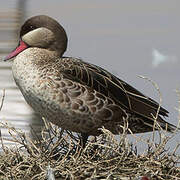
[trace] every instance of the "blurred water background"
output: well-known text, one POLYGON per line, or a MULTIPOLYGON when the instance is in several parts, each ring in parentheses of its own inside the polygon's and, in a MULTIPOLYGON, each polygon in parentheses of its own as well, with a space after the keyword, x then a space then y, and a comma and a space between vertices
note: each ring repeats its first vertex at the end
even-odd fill
MULTIPOLYGON (((44 0, 35 1, 35 0, 7 0, 1 2, 0 13, 0 54, 1 58, 10 52, 17 45, 17 41, 20 25, 29 17, 42 14, 48 15, 59 21, 65 29, 69 38, 68 49, 65 55, 68 56, 79 57, 89 62, 100 66, 108 70, 120 78, 126 81, 144 93, 159 102, 159 94, 151 83, 138 77, 138 75, 146 76, 158 84, 162 95, 162 106, 166 108, 170 113, 167 121, 177 125, 178 121, 178 98, 176 90, 180 88, 180 80, 179 76, 180 62, 180 23, 179 19, 180 13, 179 9, 180 5, 180 0, 153 0, 149 1, 139 0, 122 0, 100 1, 94 0, 88 1, 78 0, 74 1, 56 0, 52 1, 44 0)), ((3 107, 0 113, 0 121, 11 123, 14 126, 23 130, 28 133, 31 126, 36 131, 40 130, 42 126, 41 119, 33 113, 32 109, 27 105, 13 80, 10 67, 11 62, 0 62, 0 98, 2 98, 3 90, 5 88, 5 98, 3 107)), ((172 148, 180 141, 180 132, 170 142, 169 146, 172 148)), ((1 129, 2 137, 9 137, 6 129, 1 129)), ((150 132, 144 136, 151 136, 150 132)))

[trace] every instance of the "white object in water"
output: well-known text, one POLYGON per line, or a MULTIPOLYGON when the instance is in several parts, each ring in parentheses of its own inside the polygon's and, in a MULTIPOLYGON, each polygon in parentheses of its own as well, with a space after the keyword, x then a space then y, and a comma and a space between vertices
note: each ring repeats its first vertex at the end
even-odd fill
POLYGON ((152 59, 153 57, 152 61, 152 65, 153 67, 157 67, 162 63, 168 63, 166 62, 171 63, 177 62, 177 57, 173 56, 164 55, 157 50, 155 49, 153 49, 152 54, 152 59))

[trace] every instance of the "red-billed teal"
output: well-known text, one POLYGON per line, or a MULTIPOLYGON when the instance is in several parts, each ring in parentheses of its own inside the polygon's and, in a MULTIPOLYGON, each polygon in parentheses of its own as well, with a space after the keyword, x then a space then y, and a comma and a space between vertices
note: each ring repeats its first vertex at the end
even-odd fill
MULTIPOLYGON (((156 115, 159 104, 152 99, 146 96, 128 84, 102 68, 84 61, 80 59, 71 57, 63 57, 63 53, 67 50, 67 36, 65 31, 59 23, 53 19, 45 15, 41 15, 30 18, 26 21, 22 27, 20 33, 20 39, 18 47, 4 59, 7 60, 17 56, 13 61, 12 69, 14 78, 16 83, 28 104, 40 115, 61 128, 75 132, 81 133, 83 138, 83 147, 89 135, 97 136, 102 132, 98 129, 103 126, 115 134, 122 133, 122 126, 124 126, 124 118, 127 119, 129 129, 134 133, 140 133, 153 131, 154 119, 152 115, 156 115)), ((163 120, 163 116, 168 116, 168 111, 160 107, 157 121, 162 129, 166 129, 171 132, 175 130, 175 126, 163 120)))

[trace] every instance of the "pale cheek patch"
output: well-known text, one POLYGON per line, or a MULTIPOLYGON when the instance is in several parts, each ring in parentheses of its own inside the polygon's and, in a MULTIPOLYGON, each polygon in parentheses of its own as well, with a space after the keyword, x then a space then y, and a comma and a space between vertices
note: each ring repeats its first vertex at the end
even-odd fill
POLYGON ((49 44, 55 40, 55 39, 54 35, 52 31, 46 28, 42 27, 43 28, 39 28, 29 32, 22 37, 22 40, 30 46, 37 47, 44 47, 44 48, 49 46, 49 44))

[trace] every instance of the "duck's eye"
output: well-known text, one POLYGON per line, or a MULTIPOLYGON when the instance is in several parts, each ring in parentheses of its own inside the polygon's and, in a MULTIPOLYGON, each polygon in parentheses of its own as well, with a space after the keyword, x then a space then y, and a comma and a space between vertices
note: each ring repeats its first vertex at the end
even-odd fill
POLYGON ((35 29, 35 28, 32 24, 30 27, 31 30, 35 29))

